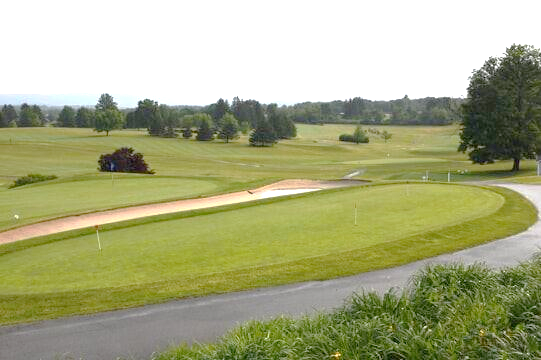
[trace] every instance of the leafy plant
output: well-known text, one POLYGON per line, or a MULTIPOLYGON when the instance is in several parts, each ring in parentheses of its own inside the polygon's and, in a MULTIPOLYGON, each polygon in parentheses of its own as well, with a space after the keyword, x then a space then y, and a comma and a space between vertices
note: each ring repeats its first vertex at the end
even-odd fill
POLYGON ((150 169, 144 160, 142 153, 135 153, 133 148, 122 147, 111 154, 103 154, 98 161, 100 171, 107 172, 124 172, 139 173, 154 174, 154 171, 150 169))
POLYGON ((28 174, 28 175, 21 177, 20 177, 14 181, 14 185, 13 183, 9 188, 12 188, 29 184, 56 179, 58 177, 55 175, 50 175, 32 174, 28 174))

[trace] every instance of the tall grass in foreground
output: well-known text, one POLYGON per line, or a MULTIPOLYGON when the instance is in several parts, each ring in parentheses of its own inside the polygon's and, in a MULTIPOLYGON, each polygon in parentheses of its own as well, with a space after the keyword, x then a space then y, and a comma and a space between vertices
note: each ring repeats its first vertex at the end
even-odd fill
POLYGON ((340 309, 332 313, 322 313, 297 319, 282 317, 266 322, 253 321, 233 330, 214 344, 189 347, 184 346, 159 355, 154 359, 340 359, 344 360, 355 359, 541 359, 541 255, 530 262, 500 271, 494 271, 482 265, 439 265, 426 267, 412 278, 408 289, 402 292, 391 291, 382 296, 372 293, 355 295, 340 309))

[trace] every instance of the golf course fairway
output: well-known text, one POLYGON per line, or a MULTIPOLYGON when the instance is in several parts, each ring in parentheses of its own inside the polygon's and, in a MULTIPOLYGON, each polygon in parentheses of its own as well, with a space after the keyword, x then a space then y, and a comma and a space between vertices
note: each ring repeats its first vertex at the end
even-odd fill
POLYGON ((98 251, 96 233, 89 230, 86 235, 71 237, 40 243, 3 253, 0 265, 0 322, 5 323, 77 313, 84 313, 161 301, 172 298, 221 292, 307 280, 330 278, 399 264, 474 245, 522 231, 535 221, 536 211, 530 203, 516 193, 505 189, 458 185, 412 183, 355 187, 265 200, 203 211, 176 214, 163 219, 133 221, 127 226, 116 226, 100 233, 102 251, 98 251))

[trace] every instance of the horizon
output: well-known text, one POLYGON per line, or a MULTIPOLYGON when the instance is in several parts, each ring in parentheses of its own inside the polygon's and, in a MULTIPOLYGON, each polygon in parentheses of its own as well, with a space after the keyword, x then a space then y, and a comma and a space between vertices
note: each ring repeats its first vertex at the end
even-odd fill
POLYGON ((491 57, 499 57, 514 43, 541 47, 536 17, 541 4, 531 0, 518 0, 510 7, 507 3, 490 1, 438 3, 421 0, 366 3, 349 0, 333 3, 322 1, 263 1, 255 3, 245 0, 226 2, 207 0, 191 3, 156 0, 150 7, 143 1, 124 2, 51 0, 47 2, 31 1, 4 3, 5 19, 0 25, 7 55, 0 60, 3 70, 0 94, 101 94, 105 88, 113 97, 148 98, 167 104, 210 104, 221 98, 256 99, 262 103, 294 104, 307 101, 325 102, 357 96, 385 101, 402 98, 406 94, 412 99, 430 97, 466 97, 470 74, 491 57))

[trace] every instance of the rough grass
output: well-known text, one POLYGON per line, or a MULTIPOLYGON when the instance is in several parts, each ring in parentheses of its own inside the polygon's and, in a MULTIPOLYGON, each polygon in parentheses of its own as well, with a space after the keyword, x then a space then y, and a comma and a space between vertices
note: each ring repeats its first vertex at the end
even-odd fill
MULTIPOLYGON (((98 255, 92 230, 86 229, 59 236, 40 238, 2 246, 2 266, 11 269, 12 274, 2 271, 2 281, 13 293, 0 296, 0 323, 10 323, 48 318, 77 313, 87 313, 163 301, 173 298, 231 291, 315 279, 326 279, 405 263, 422 258, 470 246, 524 230, 536 220, 536 212, 531 204, 514 192, 499 188, 487 190, 476 188, 481 202, 495 201, 496 207, 479 208, 472 214, 467 206, 439 225, 435 222, 418 224, 418 228, 399 227, 400 236, 382 232, 378 240, 364 244, 345 242, 342 236, 328 236, 334 232, 356 232, 352 238, 366 239, 369 232, 361 225, 363 220, 370 224, 375 222, 360 215, 357 231, 353 225, 352 195, 373 191, 378 195, 419 197, 421 204, 423 197, 419 189, 471 189, 463 186, 421 185, 403 184, 362 189, 342 189, 320 194, 298 195, 289 200, 270 199, 256 203, 160 217, 109 225, 102 234, 104 252, 98 255), (295 248, 303 243, 291 237, 280 243, 279 230, 266 233, 257 221, 265 215, 273 222, 278 220, 271 215, 291 208, 294 214, 299 208, 306 209, 321 201, 330 205, 330 198, 348 197, 347 211, 351 222, 342 229, 331 224, 330 233, 319 234, 332 219, 315 221, 324 223, 319 228, 289 228, 282 218, 279 224, 293 234, 308 236, 309 247, 295 248), (181 248, 170 257, 177 259, 177 264, 166 260, 168 236, 156 236, 152 230, 153 238, 164 240, 156 248, 162 253, 153 253, 151 241, 147 246, 131 234, 125 238, 134 245, 129 257, 118 257, 121 252, 113 249, 115 240, 121 242, 119 234, 144 233, 143 228, 155 226, 177 234, 177 239, 191 239, 192 243, 174 242, 170 246, 181 248), (234 241, 228 241, 227 216, 238 220, 243 211, 252 216, 241 229, 250 232, 250 221, 256 221, 255 227, 263 234, 258 237, 242 235, 242 246, 234 247, 234 241), (117 277, 122 282, 99 289, 74 289, 72 285, 81 283, 88 288, 92 285, 76 274, 90 273, 106 283, 117 277), (206 260, 196 237, 190 237, 187 229, 193 227, 199 229, 208 226, 211 236, 199 237, 208 243, 208 249, 217 259, 206 260), (147 265, 158 266, 154 282, 136 269, 142 264, 135 260, 135 267, 130 267, 134 256, 140 259, 147 258, 147 265), (62 278, 70 276, 69 272, 74 272, 69 291, 54 291, 53 286, 64 287, 52 274, 60 273, 62 278), (190 256, 195 256, 192 270, 185 268, 191 260, 190 256), (162 272, 177 271, 179 266, 184 269, 174 276, 162 272), (312 239, 316 250, 306 254, 302 251, 311 249, 312 239), (84 235, 85 231, 89 236, 72 239, 74 234, 84 235), (316 252, 328 246, 335 251, 316 252), (108 251, 115 253, 117 258, 108 258, 108 251), (45 292, 37 293, 31 289, 35 286, 45 292), (29 255, 35 264, 28 264, 26 260, 29 255), (217 271, 215 262, 224 268, 217 271), (220 228, 212 227, 211 223, 219 224, 220 228), (226 241, 219 237, 224 231, 226 241), (258 245, 244 244, 248 240, 258 245), (20 294, 20 290, 34 293, 20 294), (139 256, 132 251, 141 251, 139 256), (131 227, 143 223, 148 225, 131 227)), ((404 224, 407 202, 399 201, 398 216, 381 204, 389 221, 404 224)), ((444 215, 436 206, 427 206, 426 212, 434 212, 436 217, 444 215)), ((459 192, 449 193, 447 200, 453 195, 460 199, 459 192)), ((323 218, 332 217, 332 212, 324 212, 323 218)), ((393 230, 397 228, 388 223, 386 229, 393 230)), ((377 212, 373 206, 369 206, 370 212, 377 212)), ((411 216, 411 223, 416 223, 415 216, 411 216)), ((237 227, 244 222, 235 222, 237 227)), ((426 195, 434 195, 429 190, 426 195)))
POLYGON ((381 296, 372 293, 356 294, 343 307, 331 313, 322 313, 298 319, 283 316, 266 322, 252 321, 231 331, 214 344, 205 345, 183 346, 155 356, 154 360, 304 359, 483 359, 541 359, 541 258, 537 257, 532 262, 500 271, 495 271, 479 264, 470 266, 456 265, 439 265, 427 267, 414 276, 408 289, 400 293, 391 291, 381 296))

